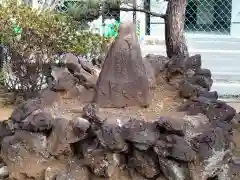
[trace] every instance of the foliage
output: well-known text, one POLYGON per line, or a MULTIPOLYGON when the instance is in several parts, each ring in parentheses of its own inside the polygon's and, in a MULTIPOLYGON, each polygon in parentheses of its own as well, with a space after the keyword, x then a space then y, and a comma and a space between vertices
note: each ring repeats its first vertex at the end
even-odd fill
POLYGON ((8 48, 8 58, 5 63, 5 70, 8 74, 8 78, 7 83, 10 89, 14 90, 29 91, 37 91, 41 89, 46 80, 43 74, 46 70, 46 64, 50 64, 54 62, 54 55, 60 52, 71 52, 77 54, 94 56, 98 55, 108 39, 104 38, 99 35, 90 32, 83 29, 80 23, 76 21, 71 17, 48 9, 39 11, 25 4, 21 4, 17 3, 17 0, 2 0, 0 7, 0 43, 6 45, 8 48))
POLYGON ((45 10, 40 13, 36 10, 30 7, 23 4, 20 5, 16 3, 16 0, 6 0, 6 6, 0 6, 0 37, 1 43, 10 43, 17 44, 21 47, 16 48, 22 51, 33 51, 40 51, 42 50, 50 52, 69 52, 85 54, 92 50, 91 48, 97 49, 96 47, 97 43, 99 46, 105 42, 105 39, 102 39, 102 37, 96 34, 82 30, 79 22, 74 21, 71 17, 58 13, 51 11, 45 10), (22 29, 22 33, 20 37, 13 30, 14 20, 16 25, 22 29))

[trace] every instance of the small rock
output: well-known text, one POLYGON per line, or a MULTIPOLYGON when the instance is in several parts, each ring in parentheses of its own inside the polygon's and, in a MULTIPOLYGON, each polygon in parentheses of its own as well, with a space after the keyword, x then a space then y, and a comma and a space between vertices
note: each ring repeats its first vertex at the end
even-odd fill
POLYGON ((207 78, 203 76, 198 76, 200 75, 196 76, 195 74, 195 76, 187 78, 186 80, 190 83, 194 85, 198 85, 202 87, 203 88, 207 89, 209 91, 211 89, 213 82, 214 81, 210 78, 207 78))
POLYGON ((131 167, 135 169, 143 176, 147 178, 152 178, 159 174, 160 172, 159 166, 158 164, 157 157, 155 153, 150 151, 146 152, 147 151, 140 151, 136 149, 134 150, 133 150, 132 154, 128 161, 130 167, 131 167))
POLYGON ((12 128, 10 127, 9 126, 11 120, 7 120, 5 121, 1 121, 0 124, 0 143, 2 141, 4 137, 13 135, 14 132, 12 128))
POLYGON ((208 91, 208 90, 198 85, 194 85, 189 82, 185 80, 185 81, 182 82, 179 88, 180 90, 179 89, 180 93, 180 96, 186 98, 196 97, 199 96, 200 93, 208 91))
POLYGON ((97 115, 99 111, 99 107, 98 106, 96 103, 91 103, 83 107, 83 113, 82 117, 88 120, 92 123, 96 123, 97 125, 102 124, 102 121, 97 115))
POLYGON ((156 121, 155 122, 159 128, 160 132, 160 133, 169 134, 175 134, 180 136, 184 136, 183 128, 182 127, 182 123, 180 121, 182 120, 177 120, 172 118, 163 116, 164 117, 161 117, 156 121))
POLYGON ((41 104, 36 99, 33 99, 26 101, 16 107, 12 113, 10 119, 14 122, 19 122, 26 119, 27 117, 35 111, 39 109, 41 109, 41 104))
POLYGON ((44 174, 44 180, 53 180, 56 175, 63 172, 66 172, 67 169, 65 164, 61 163, 52 163, 51 166, 46 168, 44 174))
POLYGON ((225 137, 225 135, 221 128, 217 127, 213 128, 209 128, 204 131, 200 134, 192 139, 191 142, 193 149, 197 152, 200 159, 205 162, 213 156, 215 154, 224 155, 224 152, 229 148, 228 145, 228 137, 225 137))
POLYGON ((87 137, 88 134, 87 131, 90 127, 91 125, 89 121, 83 118, 79 117, 75 117, 72 121, 70 121, 71 126, 72 124, 73 133, 77 135, 79 138, 79 140, 81 140, 87 137))
POLYGON ((101 125, 100 126, 99 130, 96 131, 97 136, 101 143, 103 147, 107 148, 116 152, 117 151, 121 151, 121 152, 129 150, 128 149, 128 144, 127 144, 122 136, 122 132, 121 127, 117 126, 114 124, 106 123, 106 122, 101 125))
POLYGON ((188 163, 179 163, 173 160, 171 160, 161 157, 159 157, 159 162, 161 169, 161 170, 166 178, 170 180, 184 180, 189 179, 187 173, 188 175, 187 164, 188 163))
POLYGON ((67 53, 64 58, 64 59, 66 63, 66 65, 70 72, 74 73, 75 72, 81 72, 81 68, 82 69, 80 64, 78 62, 78 57, 74 55, 71 53, 67 53))
POLYGON ((196 75, 204 76, 208 78, 211 78, 212 76, 212 74, 210 70, 208 69, 203 69, 201 68, 197 70, 195 74, 196 75))
POLYGON ((197 55, 191 56, 185 60, 184 65, 184 67, 186 70, 191 69, 195 71, 196 71, 200 69, 202 64, 201 55, 199 54, 195 54, 197 55))
POLYGON ((67 69, 61 68, 53 68, 52 73, 52 75, 54 79, 52 87, 52 90, 57 91, 64 91, 68 92, 71 96, 75 97, 79 95, 79 92, 76 86, 77 80, 67 69))
POLYGON ((56 118, 54 121, 53 129, 52 129, 51 133, 48 138, 47 141, 48 152, 53 155, 58 155, 70 151, 70 144, 73 143, 74 143, 83 139, 87 136, 86 132, 84 133, 77 134, 76 131, 76 127, 73 126, 74 122, 71 122, 73 121, 62 118, 56 118))
POLYGON ((162 140, 158 140, 154 148, 155 152, 160 156, 165 157, 170 157, 177 160, 186 162, 190 162, 194 160, 196 156, 196 154, 191 148, 191 147, 183 138, 176 135, 167 135, 164 139, 162 136, 162 140))
POLYGON ((149 145, 151 146, 155 144, 158 139, 160 135, 159 131, 156 124, 154 123, 147 122, 143 120, 130 119, 128 122, 123 125, 122 130, 122 135, 124 139, 132 142, 137 143, 149 145))
POLYGON ((0 169, 0 178, 3 179, 8 177, 9 175, 8 167, 6 166, 2 166, 0 169))
POLYGON ((218 98, 218 93, 215 91, 211 91, 209 92, 201 92, 200 91, 199 96, 203 96, 203 97, 215 100, 219 99, 218 98))
POLYGON ((25 119, 17 123, 18 128, 20 128, 20 129, 32 132, 46 132, 52 129, 52 123, 53 119, 50 114, 45 113, 41 110, 39 109, 35 111, 25 119))
POLYGON ((138 172, 134 169, 131 169, 129 170, 130 174, 130 178, 131 176, 130 180, 148 180, 148 178, 144 177, 138 172))
POLYGON ((184 63, 185 59, 186 58, 182 57, 175 56, 171 58, 167 65, 168 77, 170 80, 172 76, 174 74, 184 74, 184 63))

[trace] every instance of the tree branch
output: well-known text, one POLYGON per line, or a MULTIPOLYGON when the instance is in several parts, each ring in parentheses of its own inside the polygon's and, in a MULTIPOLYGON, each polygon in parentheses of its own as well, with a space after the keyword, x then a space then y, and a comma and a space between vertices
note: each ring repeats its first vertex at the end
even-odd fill
POLYGON ((152 15, 152 16, 159 17, 164 19, 165 18, 165 14, 163 14, 157 13, 142 9, 136 8, 125 8, 121 7, 119 8, 111 8, 111 10, 117 10, 129 12, 130 11, 134 11, 141 12, 152 15))

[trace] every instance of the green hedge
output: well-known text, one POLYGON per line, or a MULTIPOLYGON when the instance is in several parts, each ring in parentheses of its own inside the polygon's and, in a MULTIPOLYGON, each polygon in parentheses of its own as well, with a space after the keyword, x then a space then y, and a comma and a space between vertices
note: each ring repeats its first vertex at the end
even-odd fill
POLYGON ((70 52, 84 54, 90 52, 94 54, 99 53, 101 49, 106 43, 109 39, 104 38, 97 34, 94 34, 83 29, 80 23, 74 20, 73 18, 61 13, 46 10, 39 12, 35 9, 24 4, 17 4, 17 0, 3 0, 4 3, 0 5, 0 44, 11 44, 12 48, 16 48, 16 50, 20 51, 39 51, 47 53, 64 52, 70 52))

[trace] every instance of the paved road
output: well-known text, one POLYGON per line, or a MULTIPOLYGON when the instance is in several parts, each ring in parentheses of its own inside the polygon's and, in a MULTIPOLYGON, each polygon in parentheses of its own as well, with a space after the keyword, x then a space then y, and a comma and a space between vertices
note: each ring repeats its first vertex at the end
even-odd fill
MULTIPOLYGON (((187 43, 189 48, 190 54, 194 54, 198 53, 202 55, 202 66, 211 70, 213 75, 214 83, 212 90, 217 90, 220 95, 240 95, 240 39, 236 38, 218 37, 212 38, 214 37, 205 37, 201 38, 197 37, 187 38, 187 43)), ((159 54, 165 55, 165 47, 162 45, 144 45, 142 48, 144 54, 150 53, 159 54)))

